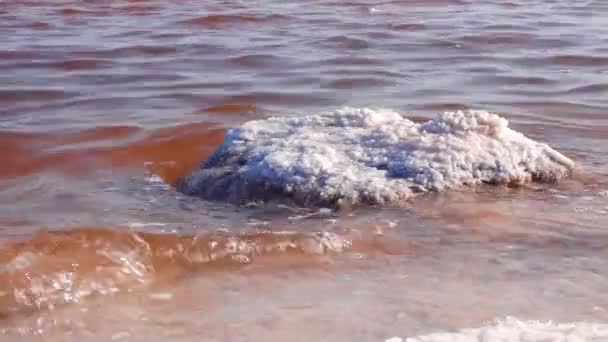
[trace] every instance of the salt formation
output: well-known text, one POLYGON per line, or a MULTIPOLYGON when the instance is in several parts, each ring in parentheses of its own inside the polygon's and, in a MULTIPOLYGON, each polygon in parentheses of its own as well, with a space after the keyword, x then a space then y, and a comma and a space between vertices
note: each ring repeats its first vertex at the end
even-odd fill
POLYGON ((351 108, 347 107, 328 113, 299 117, 278 117, 250 122, 227 132, 224 143, 199 168, 183 179, 179 187, 183 192, 205 198, 240 203, 257 200, 287 199, 304 206, 340 206, 363 203, 374 204, 399 203, 423 193, 484 183, 514 185, 532 181, 555 182, 570 172, 574 166, 574 162, 545 144, 536 142, 509 128, 507 120, 485 111, 463 111, 443 113, 433 120, 421 124, 410 121, 394 111, 351 108))
POLYGON ((436 333, 419 337, 407 338, 404 342, 479 342, 483 341, 490 342, 501 342, 505 341, 514 342, 546 342, 544 341, 561 342, 608 341, 608 325, 595 323, 586 323, 556 324, 531 321, 526 322, 510 317, 505 320, 491 325, 476 329, 464 329, 459 331, 436 333))

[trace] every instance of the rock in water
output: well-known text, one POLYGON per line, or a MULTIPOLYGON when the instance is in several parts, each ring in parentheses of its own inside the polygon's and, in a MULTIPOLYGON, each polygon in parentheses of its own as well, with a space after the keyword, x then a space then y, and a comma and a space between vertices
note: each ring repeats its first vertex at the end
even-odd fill
POLYGON ((365 203, 370 204, 398 203, 412 198, 422 193, 485 183, 510 185, 533 181, 544 182, 556 182, 572 170, 574 162, 545 144, 534 141, 508 127, 508 121, 496 115, 483 111, 463 111, 443 113, 433 120, 421 124, 410 121, 394 111, 351 108, 346 107, 329 113, 299 117, 279 117, 250 122, 227 132, 224 143, 199 168, 183 179, 179 187, 185 193, 209 199, 243 203, 255 200, 289 200, 303 206, 341 206, 365 203))

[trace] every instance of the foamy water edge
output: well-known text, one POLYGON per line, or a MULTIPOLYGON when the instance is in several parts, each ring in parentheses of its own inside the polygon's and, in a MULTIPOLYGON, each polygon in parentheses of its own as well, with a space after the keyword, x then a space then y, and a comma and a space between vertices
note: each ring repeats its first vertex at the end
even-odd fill
POLYGON ((479 328, 466 329, 450 332, 441 332, 420 336, 406 338, 394 337, 386 339, 386 342, 478 342, 549 342, 608 341, 608 324, 602 323, 590 323, 586 322, 574 323, 559 323, 535 321, 523 321, 513 317, 505 317, 507 318, 479 328))

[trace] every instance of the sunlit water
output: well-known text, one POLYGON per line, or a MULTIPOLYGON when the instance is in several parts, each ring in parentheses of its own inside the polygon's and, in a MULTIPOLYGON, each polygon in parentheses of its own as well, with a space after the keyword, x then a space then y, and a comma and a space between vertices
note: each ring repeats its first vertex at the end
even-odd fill
POLYGON ((374 341, 484 326, 511 316, 523 321, 608 323, 608 178, 608 4, 603 1, 469 1, 465 0, 357 1, 45 1, 1 1, 0 6, 0 144, 4 156, 0 171, 0 332, 2 341, 124 340, 129 341, 374 341), (509 188, 487 186, 420 197, 401 207, 364 207, 338 212, 282 206, 240 207, 188 197, 174 190, 173 183, 193 169, 222 141, 224 130, 252 119, 321 112, 345 105, 390 108, 417 122, 445 110, 481 108, 508 118, 512 127, 559 150, 577 161, 578 173, 558 185, 509 188))

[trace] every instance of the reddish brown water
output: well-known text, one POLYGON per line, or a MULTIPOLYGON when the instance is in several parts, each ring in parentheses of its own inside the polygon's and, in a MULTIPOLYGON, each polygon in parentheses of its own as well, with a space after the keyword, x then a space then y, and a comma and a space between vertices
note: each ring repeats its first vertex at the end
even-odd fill
POLYGON ((176 0, 84 1, 0 1, 0 142, 4 155, 0 170, 0 332, 2 341, 126 340, 131 341, 374 340, 482 325, 490 320, 507 316, 539 320, 608 322, 608 230, 608 1, 443 0, 375 1, 198 1, 176 0), (222 140, 225 129, 256 118, 319 112, 344 105, 394 108, 415 119, 426 119, 441 111, 478 107, 501 114, 527 136, 546 142, 575 159, 580 168, 574 177, 555 187, 513 189, 487 188, 427 196, 403 208, 363 208, 343 213, 313 212, 300 208, 240 208, 188 198, 170 186, 200 163, 222 140))

